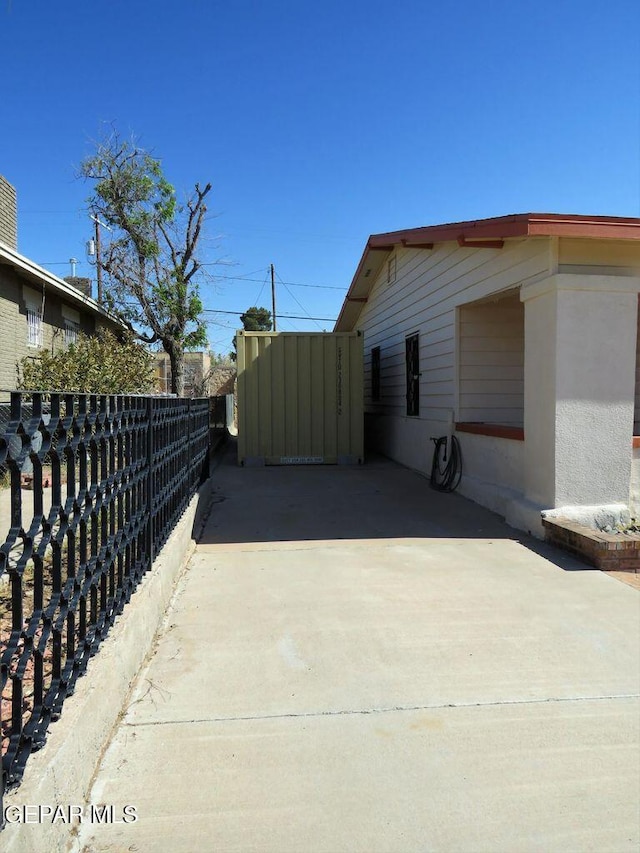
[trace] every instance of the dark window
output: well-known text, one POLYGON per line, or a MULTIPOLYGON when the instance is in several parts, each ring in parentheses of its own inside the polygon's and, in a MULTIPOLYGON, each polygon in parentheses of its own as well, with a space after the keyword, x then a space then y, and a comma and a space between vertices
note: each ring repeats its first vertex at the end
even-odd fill
POLYGON ((415 334, 406 338, 406 401, 407 405, 406 410, 408 416, 415 416, 419 415, 419 381, 420 377, 419 366, 419 335, 415 334))
POLYGON ((376 402, 380 400, 380 347, 374 347, 371 351, 371 400, 376 402))

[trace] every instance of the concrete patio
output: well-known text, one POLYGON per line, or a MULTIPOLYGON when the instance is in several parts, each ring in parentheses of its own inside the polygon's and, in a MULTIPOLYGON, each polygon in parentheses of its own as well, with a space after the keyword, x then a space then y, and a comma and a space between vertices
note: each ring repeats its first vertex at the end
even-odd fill
POLYGON ((149 664, 141 672, 120 725, 97 773, 90 802, 135 807, 134 823, 82 824, 74 849, 88 851, 291 853, 404 853, 408 851, 632 851, 640 843, 640 636, 639 592, 507 527, 494 515, 460 497, 432 492, 424 478, 383 459, 358 468, 237 468, 230 450, 215 472, 215 501, 193 558, 180 581, 149 664))

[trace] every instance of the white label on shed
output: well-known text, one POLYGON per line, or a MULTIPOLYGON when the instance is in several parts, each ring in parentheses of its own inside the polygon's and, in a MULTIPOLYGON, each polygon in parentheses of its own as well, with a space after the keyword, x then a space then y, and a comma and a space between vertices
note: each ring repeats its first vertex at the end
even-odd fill
POLYGON ((324 460, 324 456, 284 456, 280 458, 280 464, 286 465, 307 464, 323 464, 324 460))

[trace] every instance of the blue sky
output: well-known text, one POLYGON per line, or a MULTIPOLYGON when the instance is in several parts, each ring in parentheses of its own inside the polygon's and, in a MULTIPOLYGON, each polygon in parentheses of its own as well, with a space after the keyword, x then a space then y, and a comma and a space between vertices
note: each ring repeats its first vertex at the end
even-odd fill
MULTIPOLYGON (((213 183, 203 254, 214 280, 202 285, 206 308, 240 312, 255 303, 270 306, 267 266, 276 264, 278 313, 335 319, 369 233, 527 211, 640 216, 640 4, 635 0, 568 0, 459 2, 326 0, 321 3, 227 0, 82 3, 71 0, 0 0, 0 122, 0 171, 18 190, 20 252, 62 276, 69 273, 68 257, 79 258, 78 274, 91 275, 84 248, 92 229, 83 208, 90 188, 75 178, 77 166, 110 122, 124 135, 132 133, 162 161, 166 176, 182 194, 197 181, 213 183)), ((211 348, 226 352, 237 318, 223 313, 209 316, 211 348)), ((281 320, 280 330, 331 329, 330 321, 281 320)))

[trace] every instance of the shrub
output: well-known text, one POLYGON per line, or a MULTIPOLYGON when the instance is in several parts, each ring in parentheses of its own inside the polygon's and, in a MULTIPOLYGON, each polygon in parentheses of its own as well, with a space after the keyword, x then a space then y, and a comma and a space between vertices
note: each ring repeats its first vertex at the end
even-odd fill
POLYGON ((108 330, 102 330, 95 336, 78 335, 77 342, 55 353, 43 349, 36 358, 23 358, 19 366, 18 388, 33 391, 61 391, 103 394, 135 394, 150 393, 153 388, 153 356, 129 336, 121 340, 108 330))

